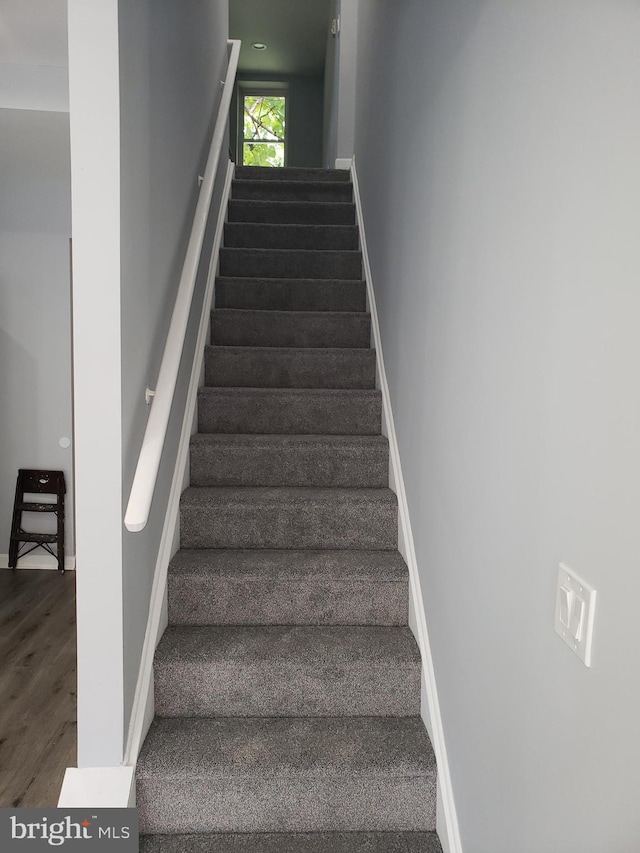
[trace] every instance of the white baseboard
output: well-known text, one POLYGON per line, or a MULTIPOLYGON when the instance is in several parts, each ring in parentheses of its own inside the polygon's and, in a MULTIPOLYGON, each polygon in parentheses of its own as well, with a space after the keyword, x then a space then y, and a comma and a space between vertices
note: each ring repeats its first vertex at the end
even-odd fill
MULTIPOLYGON (((29 554, 23 557, 19 558, 16 568, 21 569, 56 570, 58 569, 57 559, 45 552, 36 554, 29 554)), ((75 555, 65 556, 64 565, 66 570, 76 570, 76 560, 75 555)), ((0 554, 0 569, 9 569, 8 561, 9 559, 8 554, 0 554)))
POLYGON ((335 168, 338 169, 347 170, 351 169, 353 160, 350 158, 338 158, 335 162, 335 168))
POLYGON ((116 766, 118 767, 78 768, 67 768, 59 798, 58 807, 65 808, 123 808, 135 805, 134 772, 134 767, 116 766))
POLYGON ((460 835, 434 671, 408 505, 383 358, 382 346, 370 265, 367 249, 365 229, 355 161, 355 156, 351 164, 351 169, 367 291, 367 301, 371 316, 372 342, 377 354, 377 387, 381 390, 383 410, 383 434, 388 438, 390 453, 390 484, 398 498, 399 541, 398 548, 408 566, 410 581, 410 615, 409 622, 418 643, 422 659, 423 698, 421 712, 434 749, 438 770, 438 806, 437 829, 444 853, 463 853, 460 835))
POLYGON ((229 162, 219 211, 203 305, 177 455, 154 574, 149 612, 138 677, 126 745, 124 760, 126 766, 135 767, 142 744, 153 719, 153 660, 156 647, 167 624, 166 588, 169 563, 179 544, 179 513, 180 497, 188 479, 189 445, 194 426, 198 390, 203 369, 204 351, 209 331, 210 317, 219 252, 222 242, 224 227, 234 168, 229 162))

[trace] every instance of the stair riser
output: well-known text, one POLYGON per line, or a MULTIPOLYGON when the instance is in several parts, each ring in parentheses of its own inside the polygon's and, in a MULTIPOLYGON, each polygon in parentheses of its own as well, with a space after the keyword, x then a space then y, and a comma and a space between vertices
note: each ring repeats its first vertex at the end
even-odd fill
POLYGON ((230 278, 218 278, 216 282, 215 304, 217 308, 260 310, 328 311, 362 312, 366 310, 366 284, 360 281, 281 280, 230 278))
POLYGON ((344 182, 319 182, 313 183, 297 182, 259 181, 233 180, 231 199, 267 200, 299 202, 328 202, 349 203, 353 201, 353 193, 351 184, 344 182))
POLYGON ((205 381, 208 386, 222 387, 274 388, 361 389, 375 389, 375 351, 368 349, 273 349, 249 348, 224 348, 208 347, 205 352, 205 381))
POLYGON ((211 777, 207 776, 176 780, 171 776, 138 780, 137 795, 141 832, 148 833, 246 832, 383 831, 427 831, 435 829, 435 772, 421 777, 338 776, 326 778, 298 778, 295 774, 273 775, 266 778, 211 777))
POLYGON ((334 394, 330 396, 289 392, 272 394, 239 390, 232 391, 208 389, 199 395, 198 411, 199 431, 206 433, 245 434, 287 434, 372 435, 379 434, 381 430, 381 397, 378 391, 355 393, 334 394))
POLYGON ((169 623, 176 625, 356 625, 400 626, 407 624, 408 581, 379 583, 354 581, 286 580, 276 582, 272 580, 221 578, 215 578, 215 596, 211 594, 211 580, 197 575, 186 577, 169 575, 169 623))
POLYGON ((322 169, 311 167, 285 167, 281 168, 246 166, 236 166, 234 176, 238 180, 286 181, 307 181, 318 182, 322 181, 350 183, 351 176, 349 170, 333 169, 322 169))
POLYGON ((358 446, 353 444, 332 446, 326 443, 313 446, 296 444, 253 447, 245 443, 234 446, 227 443, 192 443, 190 454, 191 486, 268 486, 381 488, 388 485, 388 450, 384 447, 358 446))
POLYGON ((366 314, 332 314, 328 316, 316 313, 265 312, 239 311, 229 312, 219 309, 211 314, 211 342, 216 345, 229 346, 338 348, 366 348, 370 346, 370 316, 366 314))
POLYGON ((420 664, 394 662, 365 665, 318 662, 312 669, 276 660, 247 665, 230 660, 226 662, 210 662, 194 663, 183 661, 159 664, 154 667, 155 713, 160 716, 210 717, 215 716, 315 717, 328 716, 410 716, 420 714, 420 664))
POLYGON ((220 275, 230 277, 256 277, 261 278, 360 280, 362 276, 362 257, 360 251, 311 251, 307 250, 222 248, 220 252, 220 275))
POLYGON ((211 505, 190 505, 183 503, 181 510, 181 543, 183 548, 278 549, 394 549, 397 545, 397 510, 392 504, 375 502, 325 502, 318 504, 281 505, 270 502, 237 503, 230 501, 211 505))
POLYGON ((351 203, 336 203, 290 202, 274 202, 255 200, 230 199, 228 207, 228 222, 276 223, 282 224, 335 225, 355 225, 355 205, 351 203))
POLYGON ((242 248, 316 250, 343 250, 354 251, 358 249, 358 229, 354 226, 294 225, 276 224, 230 223, 225 226, 224 235, 224 246, 234 248, 242 248))

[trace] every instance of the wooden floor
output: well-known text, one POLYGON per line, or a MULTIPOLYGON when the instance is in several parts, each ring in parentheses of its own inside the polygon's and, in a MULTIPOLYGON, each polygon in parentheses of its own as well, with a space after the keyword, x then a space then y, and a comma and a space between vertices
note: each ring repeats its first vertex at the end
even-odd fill
POLYGON ((0 570, 0 807, 39 807, 56 806, 65 768, 76 765, 76 640, 75 617, 75 571, 62 575, 55 571, 21 570, 0 570))

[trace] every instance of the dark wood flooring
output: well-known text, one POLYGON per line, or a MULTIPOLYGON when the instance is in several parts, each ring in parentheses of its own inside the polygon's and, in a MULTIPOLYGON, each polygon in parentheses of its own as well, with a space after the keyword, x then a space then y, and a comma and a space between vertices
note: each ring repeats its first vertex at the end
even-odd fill
POLYGON ((56 571, 20 570, 0 570, 0 807, 56 807, 66 766, 76 766, 76 644, 75 611, 75 571, 61 575, 56 571))

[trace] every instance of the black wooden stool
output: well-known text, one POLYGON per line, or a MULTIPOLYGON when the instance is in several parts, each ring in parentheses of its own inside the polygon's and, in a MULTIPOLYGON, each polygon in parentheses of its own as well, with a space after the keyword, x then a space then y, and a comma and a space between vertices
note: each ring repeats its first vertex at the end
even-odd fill
POLYGON ((59 572, 64 573, 64 497, 66 489, 63 471, 19 469, 17 480, 9 550, 9 568, 15 569, 19 558, 27 555, 40 546, 57 559, 59 572), (53 513, 57 516, 56 533, 38 533, 25 531, 22 527, 22 512, 53 513), (55 495, 56 500, 52 502, 25 501, 25 494, 44 494, 55 495), (21 543, 32 544, 27 550, 23 550, 21 543), (56 553, 51 547, 56 544, 56 553))

